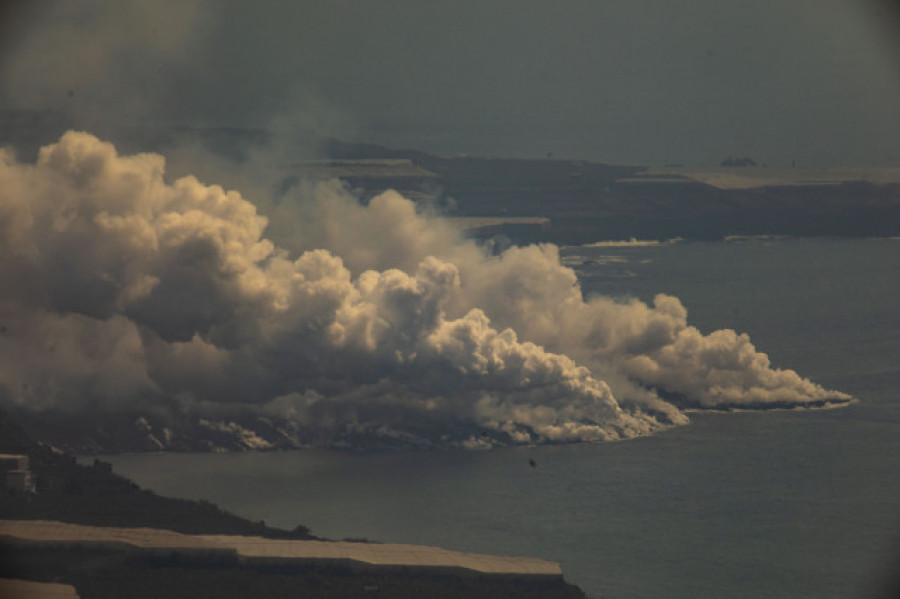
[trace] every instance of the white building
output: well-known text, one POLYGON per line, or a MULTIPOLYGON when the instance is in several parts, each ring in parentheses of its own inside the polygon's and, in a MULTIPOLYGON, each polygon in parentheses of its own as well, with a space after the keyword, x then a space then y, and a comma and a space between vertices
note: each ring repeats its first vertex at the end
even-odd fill
POLYGON ((2 477, 3 488, 22 493, 35 493, 35 488, 34 481, 29 468, 29 459, 27 455, 7 454, 0 454, 0 477, 2 477))

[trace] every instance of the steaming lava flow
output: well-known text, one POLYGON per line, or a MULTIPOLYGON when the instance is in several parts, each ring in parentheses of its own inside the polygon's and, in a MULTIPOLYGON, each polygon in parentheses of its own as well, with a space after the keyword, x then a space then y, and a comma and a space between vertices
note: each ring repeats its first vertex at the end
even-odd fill
POLYGON ((160 155, 118 156, 113 146, 85 133, 70 132, 41 151, 35 164, 22 164, 5 152, 0 159, 0 400, 17 411, 97 425, 91 441, 97 445, 185 448, 372 445, 457 446, 611 440, 639 435, 688 420, 678 406, 711 409, 817 406, 851 401, 849 395, 824 389, 789 370, 776 370, 745 336, 726 329, 704 335, 686 323, 686 312, 677 298, 658 294, 651 306, 636 300, 621 303, 605 297, 584 298, 574 271, 562 265, 554 245, 515 247, 493 257, 442 219, 418 215, 412 202, 388 191, 363 206, 338 182, 305 185, 281 201, 295 206, 290 253, 263 235, 268 221, 241 194, 188 177, 167 183, 160 155))

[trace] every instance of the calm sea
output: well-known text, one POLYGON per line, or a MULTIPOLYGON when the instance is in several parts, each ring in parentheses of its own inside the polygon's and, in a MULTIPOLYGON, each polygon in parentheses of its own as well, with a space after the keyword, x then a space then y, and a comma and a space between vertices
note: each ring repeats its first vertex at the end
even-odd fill
POLYGON ((688 309, 690 322, 705 331, 726 327, 746 332, 776 366, 792 368, 822 384, 858 396, 862 402, 842 410, 694 415, 692 425, 644 438, 609 444, 479 451, 355 454, 314 451, 230 454, 163 454, 107 456, 115 470, 164 495, 209 499, 230 510, 283 528, 303 523, 322 536, 426 544, 473 552, 537 556, 562 562, 566 578, 596 598, 800 597, 849 598, 878 596, 900 564, 900 240, 783 240, 565 249, 565 254, 578 268, 585 292, 650 299, 659 291, 679 296, 688 309))

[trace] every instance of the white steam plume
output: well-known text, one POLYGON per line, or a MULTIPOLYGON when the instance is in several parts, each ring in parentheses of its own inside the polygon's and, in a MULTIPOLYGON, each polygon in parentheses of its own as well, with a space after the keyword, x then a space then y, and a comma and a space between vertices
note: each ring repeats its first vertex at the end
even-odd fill
POLYGON ((157 155, 118 156, 113 146, 85 133, 68 132, 56 144, 42 148, 36 164, 21 164, 9 154, 0 153, 0 399, 20 406, 113 409, 174 401, 200 411, 235 405, 318 430, 360 430, 397 439, 427 429, 439 442, 470 445, 482 442, 474 432, 515 443, 590 441, 629 437, 688 420, 679 407, 721 408, 814 405, 850 400, 845 394, 826 390, 788 370, 774 370, 744 335, 725 330, 705 336, 686 323, 686 312, 675 297, 658 295, 652 307, 636 300, 621 304, 601 297, 584 300, 574 271, 561 265, 554 245, 513 248, 492 258, 443 220, 417 215, 413 203, 390 191, 362 206, 338 182, 303 186, 292 255, 264 237, 267 221, 242 195, 186 177, 169 184, 164 179, 164 159, 157 155))

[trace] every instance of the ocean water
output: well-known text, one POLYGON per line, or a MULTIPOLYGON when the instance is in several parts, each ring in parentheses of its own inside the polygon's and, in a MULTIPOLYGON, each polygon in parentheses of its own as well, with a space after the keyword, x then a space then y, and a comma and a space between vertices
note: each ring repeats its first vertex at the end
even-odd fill
POLYGON ((791 368, 821 384, 858 396, 860 403, 837 410, 692 415, 692 424, 648 437, 606 444, 492 450, 359 454, 317 451, 228 454, 155 454, 106 456, 117 471, 164 495, 208 499, 232 511, 284 528, 303 523, 321 536, 436 545, 463 551, 544 557, 561 562, 567 579, 595 598, 701 597, 848 598, 883 596, 900 566, 900 255, 900 240, 803 240, 785 239, 621 247, 564 248, 563 255, 579 272, 585 292, 650 299, 659 291, 679 296, 688 309, 690 322, 704 331, 727 327, 746 332, 777 367, 791 368))

